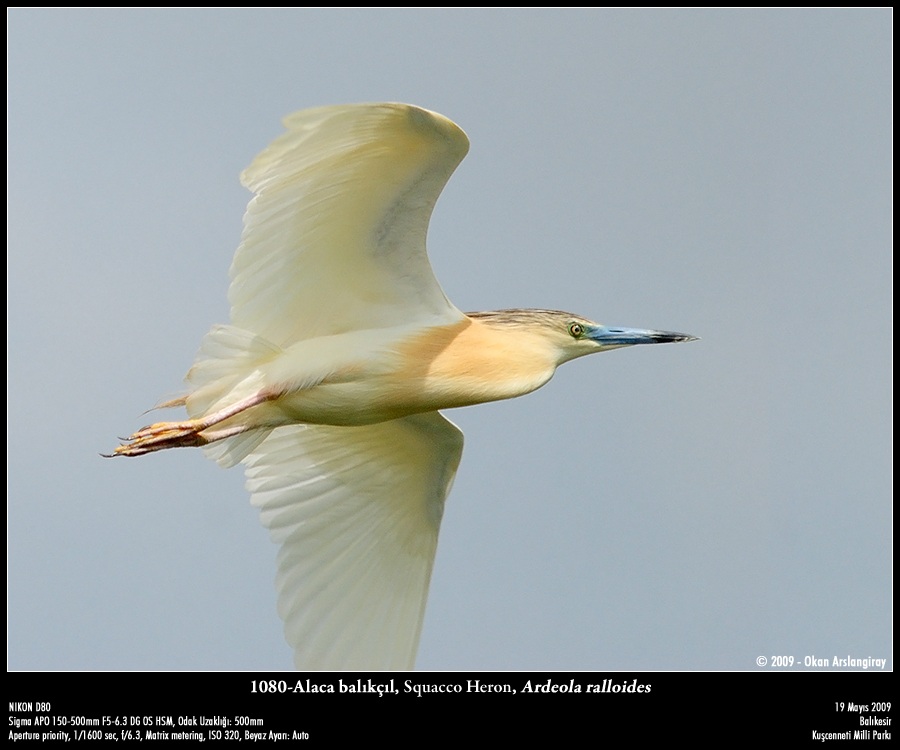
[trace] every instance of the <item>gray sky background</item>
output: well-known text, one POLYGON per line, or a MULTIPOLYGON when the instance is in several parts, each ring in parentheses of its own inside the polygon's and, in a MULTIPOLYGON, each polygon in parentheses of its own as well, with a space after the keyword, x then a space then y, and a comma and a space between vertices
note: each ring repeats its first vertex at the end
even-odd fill
POLYGON ((223 471, 196 451, 171 451, 137 460, 104 461, 97 455, 149 420, 141 411, 176 392, 206 329, 227 319, 227 272, 248 197, 237 175, 281 130, 280 117, 314 104, 401 100, 442 112, 466 129, 473 147, 438 204, 429 238, 431 259, 446 293, 464 311, 528 306, 566 309, 606 323, 687 331, 702 342, 610 352, 565 365, 548 386, 526 398, 449 412, 467 435, 463 461, 444 519, 418 661, 422 669, 756 669, 757 656, 892 658, 892 13, 888 10, 749 11, 19 10, 8 11, 8 666, 13 669, 281 669, 292 665, 275 610, 274 547, 249 504, 240 469, 223 471))

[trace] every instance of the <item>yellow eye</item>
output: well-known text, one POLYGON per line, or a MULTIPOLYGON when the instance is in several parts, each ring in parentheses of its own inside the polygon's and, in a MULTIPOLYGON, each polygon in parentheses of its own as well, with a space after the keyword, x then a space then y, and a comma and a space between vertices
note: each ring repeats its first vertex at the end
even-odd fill
POLYGON ((568 327, 568 331, 573 338, 580 338, 584 333, 584 326, 579 323, 571 323, 568 327))

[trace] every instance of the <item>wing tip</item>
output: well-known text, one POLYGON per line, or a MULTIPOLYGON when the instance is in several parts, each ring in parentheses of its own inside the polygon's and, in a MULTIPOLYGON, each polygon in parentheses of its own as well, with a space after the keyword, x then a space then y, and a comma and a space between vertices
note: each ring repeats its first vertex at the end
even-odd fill
POLYGON ((467 134, 453 121, 437 112, 415 105, 399 102, 366 102, 353 104, 325 105, 297 111, 281 119, 286 131, 261 152, 241 174, 241 184, 255 191, 257 181, 285 146, 296 146, 297 135, 302 133, 313 134, 330 121, 345 120, 363 121, 368 117, 388 121, 392 119, 404 118, 415 131, 435 133, 447 144, 460 162, 468 152, 470 143, 467 134))

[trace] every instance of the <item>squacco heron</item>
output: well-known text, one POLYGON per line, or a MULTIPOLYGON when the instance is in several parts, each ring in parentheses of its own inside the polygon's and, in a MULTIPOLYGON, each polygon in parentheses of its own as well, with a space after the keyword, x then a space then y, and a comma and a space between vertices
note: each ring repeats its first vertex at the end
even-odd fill
POLYGON ((160 407, 185 406, 188 420, 156 423, 137 431, 114 451, 116 456, 138 456, 168 448, 198 446, 225 468, 243 462, 252 501, 278 545, 278 608, 298 669, 410 669, 414 664, 443 509, 462 455, 463 434, 438 410, 521 396, 546 384, 560 364, 588 354, 634 345, 694 340, 682 333, 605 326, 564 311, 519 309, 464 314, 448 300, 434 276, 426 254, 427 225, 440 192, 468 150, 468 138, 457 125, 440 115, 408 104, 384 103, 322 107, 299 112, 284 120, 288 130, 259 155, 241 177, 254 196, 245 213, 243 235, 230 269, 231 324, 216 326, 206 336, 187 378, 189 393, 160 407))

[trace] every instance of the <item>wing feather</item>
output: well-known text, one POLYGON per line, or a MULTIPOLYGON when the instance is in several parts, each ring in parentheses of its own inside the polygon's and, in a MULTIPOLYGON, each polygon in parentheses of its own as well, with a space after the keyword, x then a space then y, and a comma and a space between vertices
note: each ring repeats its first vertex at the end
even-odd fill
POLYGON ((349 331, 391 326, 417 320, 439 324, 458 321, 462 314, 448 301, 433 274, 425 251, 426 228, 439 194, 468 149, 468 139, 460 128, 442 116, 410 105, 388 103, 325 107, 302 111, 284 119, 288 130, 261 153, 242 175, 243 184, 256 194, 246 210, 242 240, 232 263, 229 295, 233 323, 284 347, 303 339, 349 331))
POLYGON ((348 670, 411 669, 415 658, 443 508, 462 454, 463 434, 439 413, 434 412, 361 427, 302 425, 277 428, 245 459, 247 486, 274 541, 280 544, 276 582, 279 614, 284 619, 286 639, 293 648, 298 669, 348 670))

